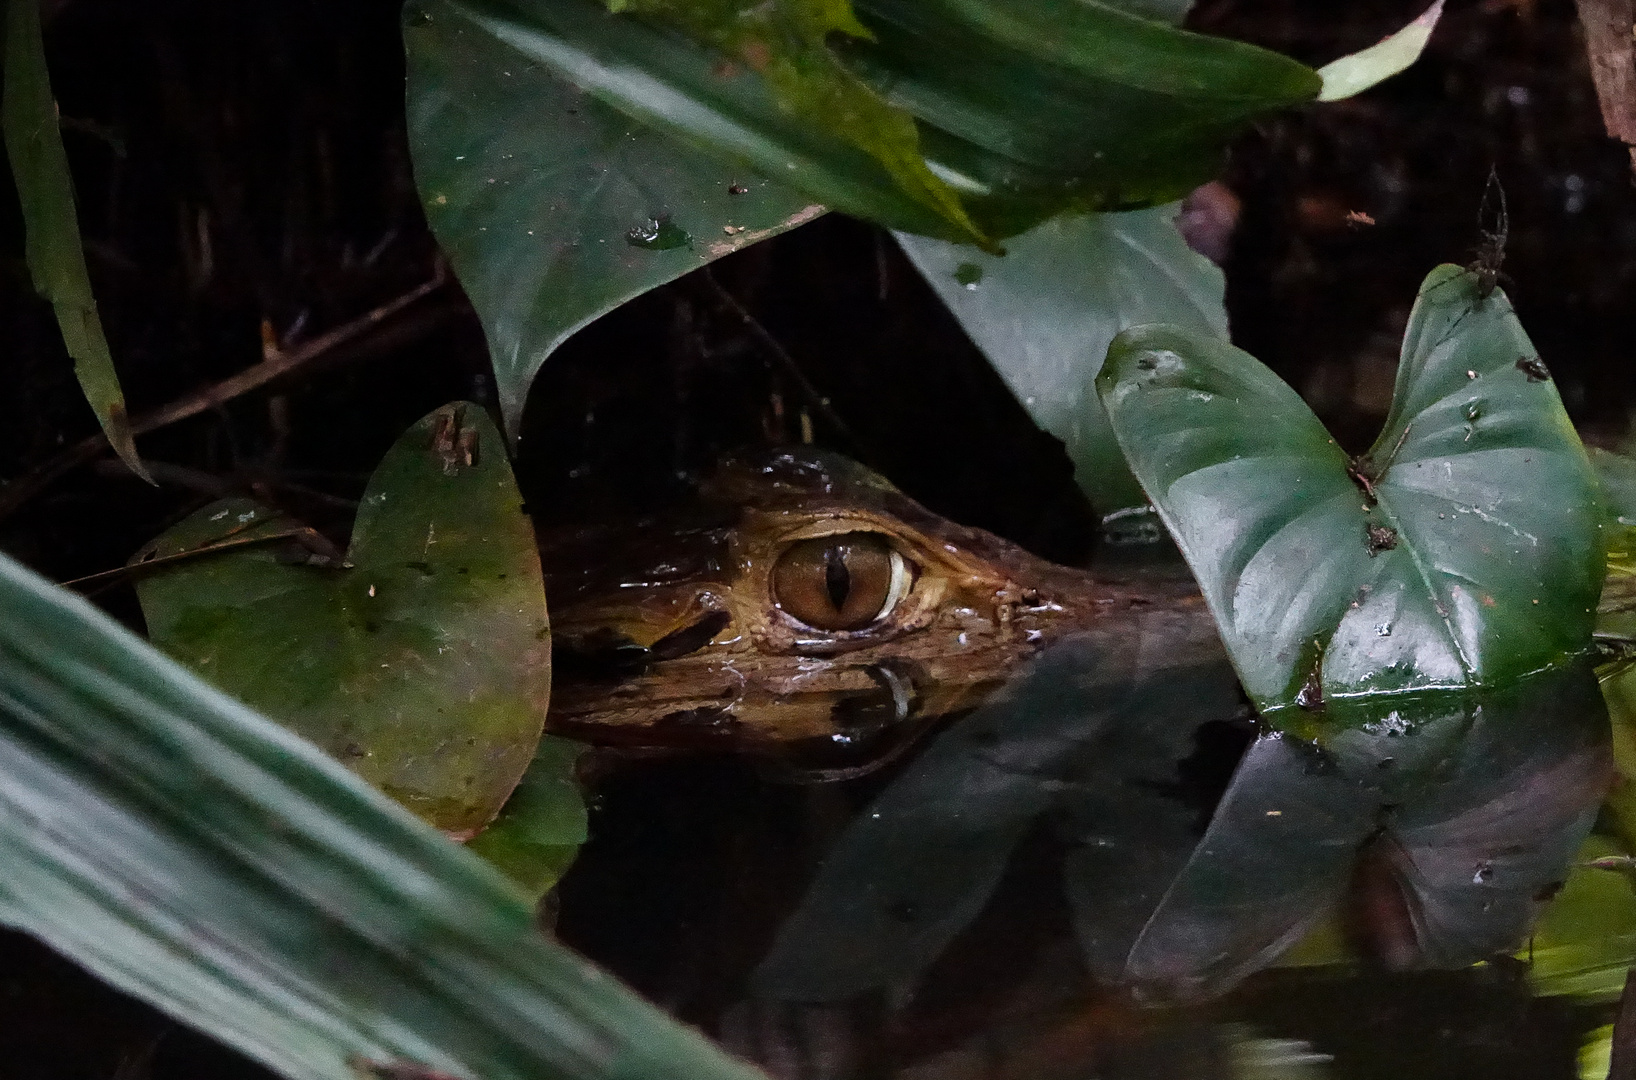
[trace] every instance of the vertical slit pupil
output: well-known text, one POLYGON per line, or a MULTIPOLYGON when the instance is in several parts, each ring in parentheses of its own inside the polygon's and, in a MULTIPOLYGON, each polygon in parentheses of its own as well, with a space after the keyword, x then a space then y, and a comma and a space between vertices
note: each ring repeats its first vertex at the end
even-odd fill
POLYGON ((851 590, 851 575, 846 563, 846 548, 842 545, 833 545, 825 551, 825 586, 827 594, 834 608, 838 611, 843 608, 851 590))

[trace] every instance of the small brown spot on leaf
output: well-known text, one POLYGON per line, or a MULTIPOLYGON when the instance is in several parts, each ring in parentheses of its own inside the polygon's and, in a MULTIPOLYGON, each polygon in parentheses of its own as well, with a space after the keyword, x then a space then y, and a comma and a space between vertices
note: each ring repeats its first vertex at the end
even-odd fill
POLYGON ((1370 523, 1366 525, 1366 544, 1369 555, 1373 557, 1384 551, 1393 550, 1398 546, 1398 534, 1394 528, 1370 523))

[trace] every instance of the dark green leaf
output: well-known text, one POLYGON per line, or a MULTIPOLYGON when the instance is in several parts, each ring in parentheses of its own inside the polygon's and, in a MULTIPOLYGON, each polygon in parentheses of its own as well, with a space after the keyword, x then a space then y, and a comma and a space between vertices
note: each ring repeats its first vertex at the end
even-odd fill
POLYGON ((1064 442, 1080 485, 1097 509, 1104 513, 1146 502, 1129 470, 1091 383, 1115 335, 1130 326, 1163 322, 1226 339, 1225 282, 1219 269, 1187 247, 1173 223, 1176 205, 1139 211, 1055 218, 1007 242, 1005 256, 995 257, 947 242, 905 234, 896 237, 908 255, 1040 426, 1064 442))
POLYGON ((1501 291, 1484 298, 1474 274, 1446 265, 1428 276, 1409 321, 1391 414, 1375 446, 1348 470, 1350 462, 1297 395, 1251 356, 1211 338, 1167 327, 1135 328, 1116 339, 1097 384, 1127 459, 1190 561, 1247 690, 1264 711, 1276 712, 1303 700, 1310 708, 1361 696, 1506 683, 1587 650, 1603 569, 1596 480, 1550 379, 1501 291))
MULTIPOLYGON (((927 204, 927 189, 904 190, 877 156, 800 112, 781 108, 779 95, 745 64, 724 64, 721 52, 635 17, 609 15, 596 0, 418 0, 405 9, 411 144, 427 214, 486 326, 509 430, 516 434, 528 386, 545 357, 573 330, 644 290, 832 207, 909 232, 963 241, 975 234, 927 204)), ((1063 209, 1124 208, 1176 198, 1213 173, 1226 140, 1258 114, 1310 99, 1319 89, 1316 73, 1283 57, 1234 42, 1194 35, 1099 4, 1079 4, 1063 26, 1047 0, 1016 0, 994 14, 969 5, 880 2, 857 8, 865 26, 879 41, 842 49, 848 65, 918 123, 920 146, 934 175, 958 193, 984 235, 1016 234, 1063 209)))
POLYGON ((3 100, 0 104, 5 143, 24 218, 26 256, 36 291, 52 303, 80 385, 112 447, 134 472, 152 482, 137 455, 124 400, 92 292, 83 253, 72 184, 44 54, 38 0, 8 0, 3 100))
MULTIPOLYGON (((499 435, 478 406, 456 405, 439 410, 418 423, 388 452, 365 492, 344 568, 296 544, 251 546, 170 564, 140 578, 138 591, 153 641, 224 689, 289 725, 434 825, 462 839, 473 834, 496 814, 535 754, 549 693, 549 639, 543 585, 535 543, 499 435)), ((232 500, 202 510, 145 548, 134 561, 191 551, 248 528, 289 529, 251 502, 232 500)), ((583 831, 583 808, 563 809, 563 837, 583 831)))
MULTIPOLYGON (((630 298, 749 244, 814 218, 824 209, 806 196, 757 176, 747 167, 707 156, 562 80, 565 70, 593 83, 592 71, 635 94, 648 82, 635 72, 603 67, 601 58, 578 53, 563 57, 564 43, 504 9, 430 0, 406 6, 404 35, 408 54, 408 127, 425 212, 485 327, 507 427, 517 435, 528 388, 544 359, 574 331, 630 298)), ((627 28, 653 49, 673 48, 675 43, 627 20, 615 20, 592 4, 560 4, 564 17, 627 28)))
POLYGON ((349 1059, 416 1064, 472 1080, 759 1080, 761 1074, 720 1052, 534 929, 531 907, 499 874, 410 815, 307 743, 209 686, 81 601, 0 556, 0 866, 0 919, 35 934, 111 983, 232 1045, 293 1080, 359 1080, 349 1059))
POLYGON ((865 151, 881 165, 897 188, 932 211, 970 241, 987 242, 969 218, 956 193, 930 170, 920 150, 917 126, 911 115, 893 108, 846 67, 830 46, 831 34, 870 41, 871 33, 857 21, 849 0, 782 0, 754 5, 692 0, 605 0, 611 11, 646 16, 674 26, 759 74, 782 109, 865 151))
POLYGON ((1091 0, 1066 6, 1047 0, 857 0, 858 13, 877 43, 848 48, 848 59, 892 101, 922 121, 923 147, 935 170, 961 192, 977 224, 992 237, 1015 235, 1057 212, 1135 208, 1180 197, 1214 173, 1226 142, 1257 115, 1312 99, 1320 87, 1316 73, 1292 60, 1238 42, 1196 35, 1091 0))

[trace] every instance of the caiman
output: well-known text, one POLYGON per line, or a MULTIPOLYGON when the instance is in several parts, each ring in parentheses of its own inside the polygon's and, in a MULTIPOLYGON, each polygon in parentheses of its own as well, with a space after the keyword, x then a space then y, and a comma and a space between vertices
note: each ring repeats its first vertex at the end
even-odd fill
POLYGON ((893 758, 942 717, 972 709, 990 696, 1031 657, 1067 633, 1129 634, 1135 615, 1182 651, 1221 652, 1204 601, 1186 574, 1129 581, 1050 563, 988 532, 958 525, 926 510, 869 469, 838 455, 805 449, 727 461, 700 488, 696 519, 680 524, 673 519, 581 530, 544 540, 542 547, 554 633, 554 687, 547 728, 555 733, 602 745, 737 752, 782 765, 811 779, 843 778, 867 772, 893 758))

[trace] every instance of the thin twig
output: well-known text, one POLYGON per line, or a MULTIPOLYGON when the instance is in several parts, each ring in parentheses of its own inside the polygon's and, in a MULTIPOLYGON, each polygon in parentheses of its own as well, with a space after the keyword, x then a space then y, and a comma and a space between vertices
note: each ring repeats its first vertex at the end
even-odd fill
POLYGON ((163 556, 158 556, 62 582, 63 586, 85 592, 85 586, 122 580, 162 567, 211 555, 282 540, 296 540, 325 565, 338 565, 343 561, 339 551, 325 538, 309 526, 293 524, 274 532, 242 537, 229 536, 197 547, 163 556))
POLYGON ((738 318, 751 335, 768 353, 776 359, 785 372, 797 385, 803 396, 836 432, 856 448, 860 445, 857 438, 838 414, 807 378, 795 359, 773 335, 746 309, 741 302, 718 281, 707 267, 701 275, 724 305, 738 318))
MULTIPOLYGON (((448 275, 440 260, 432 279, 351 321, 321 335, 288 352, 269 350, 264 361, 132 421, 133 435, 143 435, 217 407, 310 364, 375 327, 444 286, 448 275)), ((19 479, 0 487, 0 520, 6 517, 65 474, 97 458, 109 445, 101 433, 86 438, 19 479)))

